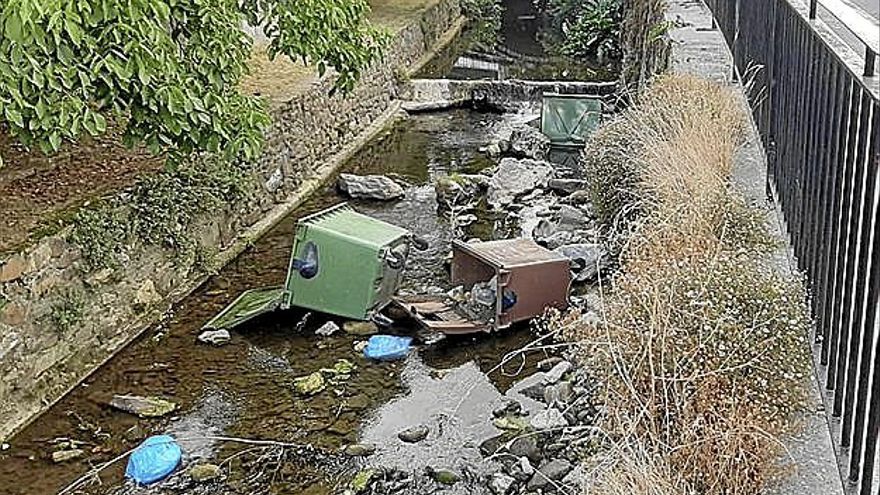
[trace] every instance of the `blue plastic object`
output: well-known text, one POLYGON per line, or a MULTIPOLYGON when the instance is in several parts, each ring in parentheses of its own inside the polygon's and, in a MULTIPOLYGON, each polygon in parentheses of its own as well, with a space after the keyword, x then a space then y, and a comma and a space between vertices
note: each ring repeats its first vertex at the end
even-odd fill
POLYGON ((127 477, 134 479, 138 484, 150 484, 163 479, 173 472, 180 463, 182 454, 181 449, 174 439, 167 435, 157 435, 148 438, 133 452, 129 458, 125 473, 127 477))
POLYGON ((408 354, 411 346, 412 338, 387 335, 373 335, 369 340, 367 345, 364 349, 364 356, 370 359, 386 361, 395 360, 403 358, 408 354))

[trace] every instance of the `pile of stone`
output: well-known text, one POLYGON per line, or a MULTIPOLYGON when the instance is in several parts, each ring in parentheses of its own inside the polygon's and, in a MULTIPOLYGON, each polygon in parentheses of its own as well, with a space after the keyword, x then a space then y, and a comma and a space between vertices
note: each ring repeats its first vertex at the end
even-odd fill
POLYGON ((500 470, 485 478, 486 488, 494 495, 508 495, 524 493, 582 493, 586 480, 578 463, 589 453, 595 451, 599 444, 598 432, 593 426, 600 412, 600 406, 594 402, 595 390, 586 388, 584 384, 592 383, 582 370, 576 369, 572 362, 559 358, 551 358, 538 364, 545 372, 539 375, 540 381, 523 390, 524 394, 543 403, 544 409, 529 416, 518 402, 511 401, 494 411, 493 424, 505 432, 482 443, 480 449, 483 456, 499 461, 500 470))

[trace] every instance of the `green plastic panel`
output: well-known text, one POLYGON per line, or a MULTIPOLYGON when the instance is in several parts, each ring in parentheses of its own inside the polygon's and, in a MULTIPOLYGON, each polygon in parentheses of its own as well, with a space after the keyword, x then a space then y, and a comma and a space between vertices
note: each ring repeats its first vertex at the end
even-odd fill
POLYGON ((278 309, 283 301, 284 287, 269 287, 248 290, 243 293, 220 313, 204 325, 204 329, 230 329, 258 316, 278 309))
POLYGON ((552 144, 563 145, 582 145, 585 140, 599 125, 601 121, 602 102, 600 97, 588 95, 575 95, 545 94, 542 101, 541 130, 550 139, 552 144))

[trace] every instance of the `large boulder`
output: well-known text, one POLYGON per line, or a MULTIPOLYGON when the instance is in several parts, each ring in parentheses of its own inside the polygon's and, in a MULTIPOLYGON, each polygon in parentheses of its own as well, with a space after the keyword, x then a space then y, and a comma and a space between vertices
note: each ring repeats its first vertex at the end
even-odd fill
POLYGON ((496 171, 489 180, 487 200, 492 207, 503 207, 512 203, 515 198, 545 185, 554 172, 552 167, 548 162, 526 159, 503 158, 496 171))
POLYGON ((530 125, 524 124, 513 128, 510 136, 509 153, 515 157, 528 158, 540 160, 545 160, 549 152, 551 143, 549 138, 543 134, 540 130, 530 125))
POLYGON ((386 176, 380 175, 367 175, 341 174, 337 182, 337 187, 344 193, 352 198, 361 199, 394 200, 403 197, 405 193, 403 187, 392 179, 386 176))

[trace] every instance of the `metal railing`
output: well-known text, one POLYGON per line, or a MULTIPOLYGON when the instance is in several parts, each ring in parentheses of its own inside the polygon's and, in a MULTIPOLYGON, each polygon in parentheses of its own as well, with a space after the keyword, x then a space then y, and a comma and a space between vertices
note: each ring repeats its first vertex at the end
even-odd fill
POLYGON ((880 227, 878 220, 878 169, 880 165, 880 112, 878 108, 878 77, 874 74, 880 34, 877 21, 865 16, 842 0, 822 0, 821 5, 833 13, 865 46, 865 57, 857 57, 817 16, 817 3, 801 4, 793 0, 705 0, 728 43, 740 74, 747 74, 750 105, 768 158, 768 192, 780 205, 794 252, 809 285, 815 328, 815 349, 840 467, 848 491, 871 495, 880 427, 880 342, 877 328, 880 321, 880 227))

